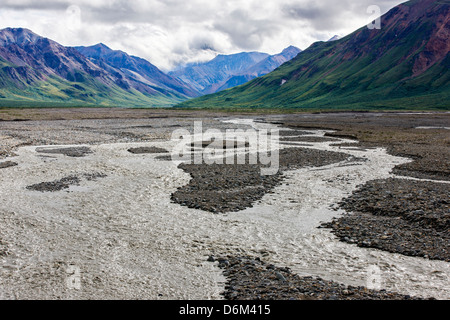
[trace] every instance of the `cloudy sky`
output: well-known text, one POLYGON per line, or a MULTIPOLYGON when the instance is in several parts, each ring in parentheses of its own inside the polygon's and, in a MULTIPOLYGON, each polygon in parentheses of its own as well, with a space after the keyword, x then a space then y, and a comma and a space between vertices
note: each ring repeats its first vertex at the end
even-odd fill
POLYGON ((218 53, 228 54, 246 51, 260 51, 274 54, 282 51, 286 46, 293 45, 305 50, 312 42, 327 40, 335 35, 344 36, 370 22, 374 17, 374 11, 367 11, 369 7, 375 5, 379 7, 382 14, 405 0, 70 0, 0 0, 0 28, 11 27, 24 27, 67 46, 92 45, 101 42, 112 48, 145 58, 163 70, 167 71, 183 63, 208 60, 218 53))

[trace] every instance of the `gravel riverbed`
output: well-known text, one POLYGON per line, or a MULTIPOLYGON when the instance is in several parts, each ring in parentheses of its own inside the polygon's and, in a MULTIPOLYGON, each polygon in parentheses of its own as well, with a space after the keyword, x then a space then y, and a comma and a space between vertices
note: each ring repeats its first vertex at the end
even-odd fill
POLYGON ((449 199, 450 189, 450 184, 427 181, 419 181, 403 178, 391 178, 371 181, 362 186, 349 197, 339 203, 339 207, 349 213, 342 217, 334 220, 324 226, 332 229, 334 234, 343 241, 356 244, 363 247, 371 247, 392 252, 432 259, 450 261, 450 203, 449 199))
MULTIPOLYGON (((432 169, 420 166, 434 160, 430 157, 414 158, 416 144, 410 143, 402 149, 398 145, 350 140, 358 131, 332 133, 325 125, 314 129, 298 122, 291 130, 282 130, 280 135, 290 140, 288 145, 280 144, 280 173, 270 176, 260 176, 261 165, 195 165, 174 163, 168 153, 175 145, 170 140, 172 131, 180 127, 192 132, 195 121, 203 120, 204 128, 269 128, 273 125, 253 121, 254 116, 241 116, 242 121, 222 122, 230 117, 194 117, 157 114, 154 118, 120 119, 84 119, 16 121, 0 121, 0 224, 1 298, 8 299, 222 299, 376 299, 449 299, 448 230, 448 185, 437 180, 446 180, 446 163, 439 149, 433 151, 439 164, 432 169), (376 267, 380 288, 368 288, 368 269, 376 267), (394 175, 399 168, 416 178, 434 178, 435 182, 401 178, 394 175), (78 273, 82 289, 71 288, 66 281, 78 273)), ((421 131, 417 151, 429 132, 421 131)), ((276 122, 279 116, 261 116, 260 119, 276 122)))

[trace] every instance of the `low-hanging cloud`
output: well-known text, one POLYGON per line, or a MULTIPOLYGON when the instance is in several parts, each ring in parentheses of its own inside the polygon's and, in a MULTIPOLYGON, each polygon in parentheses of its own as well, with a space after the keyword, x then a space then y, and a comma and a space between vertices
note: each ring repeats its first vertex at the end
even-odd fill
POLYGON ((276 54, 291 44, 304 49, 314 42, 326 40, 336 34, 345 35, 368 23, 367 7, 371 5, 379 5, 383 13, 403 0, 345 0, 341 1, 329 0, 245 0, 70 0, 0 0, 0 28, 9 27, 25 27, 41 35, 52 39, 64 45, 91 45, 102 42, 114 49, 118 49, 147 59, 157 66, 167 71, 181 64, 211 59, 218 53, 228 54, 243 51, 261 51, 276 54))

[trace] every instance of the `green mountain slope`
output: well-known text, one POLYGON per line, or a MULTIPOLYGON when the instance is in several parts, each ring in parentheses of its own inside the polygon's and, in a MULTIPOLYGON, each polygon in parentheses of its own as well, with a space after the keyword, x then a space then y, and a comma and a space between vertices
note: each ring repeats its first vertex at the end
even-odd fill
POLYGON ((49 39, 41 37, 26 29, 20 28, 0 30, 0 107, 67 106, 96 106, 119 107, 167 107, 188 99, 184 93, 168 88, 163 88, 147 83, 132 81, 119 71, 112 68, 106 69, 90 60, 73 48, 65 47, 49 39))
POLYGON ((116 107, 165 107, 173 105, 184 100, 179 97, 162 95, 146 95, 135 90, 126 91, 115 85, 108 86, 84 74, 83 82, 71 82, 63 79, 57 76, 50 76, 43 80, 38 80, 28 83, 19 84, 11 79, 9 72, 5 71, 0 62, 0 107, 68 106, 93 106, 116 107))
POLYGON ((413 0, 395 7, 381 18, 382 27, 380 30, 364 27, 344 38, 333 42, 318 42, 270 74, 238 87, 212 95, 202 97, 182 103, 178 107, 217 108, 292 108, 329 110, 338 109, 356 109, 363 110, 378 109, 399 109, 450 110, 450 54, 450 18, 449 1, 413 0))

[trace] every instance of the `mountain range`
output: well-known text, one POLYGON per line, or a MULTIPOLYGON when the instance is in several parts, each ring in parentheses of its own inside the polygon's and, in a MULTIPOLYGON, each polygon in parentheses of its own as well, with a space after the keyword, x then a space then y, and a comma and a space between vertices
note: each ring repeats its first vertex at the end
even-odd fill
POLYGON ((103 69, 112 73, 120 74, 120 77, 127 80, 126 88, 132 87, 143 93, 152 94, 158 92, 169 95, 174 91, 188 97, 194 97, 199 95, 197 91, 191 87, 164 73, 155 66, 146 60, 135 56, 131 56, 122 51, 109 49, 105 44, 98 44, 98 45, 87 47, 75 47, 75 49, 88 58, 92 62, 99 66, 103 69))
POLYGON ((190 69, 186 68, 174 74, 166 74, 146 60, 118 50, 113 50, 101 43, 93 46, 65 47, 52 40, 40 36, 27 29, 21 28, 7 28, 0 31, 0 106, 108 106, 131 107, 164 107, 171 106, 194 97, 239 85, 269 72, 289 59, 294 57, 299 50, 293 47, 286 49, 282 54, 273 56, 263 53, 243 53, 231 55, 218 55, 213 61, 196 66, 196 81, 186 81, 190 76, 190 69))
POLYGON ((369 28, 365 26, 343 38, 332 41, 315 43, 291 60, 267 75, 258 78, 238 87, 211 95, 205 96, 182 103, 178 107, 217 108, 286 108, 332 110, 339 109, 376 110, 405 109, 434 109, 450 110, 450 8, 449 1, 421 0, 412 0, 396 6, 381 17, 381 29, 369 28))
POLYGON ((19 28, 8 28, 0 31, 0 98, 3 105, 36 105, 61 104, 107 106, 169 106, 197 95, 196 91, 183 83, 160 72, 157 68, 146 61, 119 51, 114 51, 102 45, 90 48, 74 48, 62 46, 56 42, 38 35, 27 29, 19 28), (80 52, 92 53, 92 59, 80 52), (95 56, 94 52, 101 52, 104 57, 95 56))
POLYGON ((7 28, 0 31, 0 106, 86 106, 153 107, 234 108, 285 108, 326 110, 345 109, 371 110, 408 109, 450 109, 450 6, 448 0, 411 0, 395 7, 381 17, 381 29, 365 26, 343 38, 333 37, 328 41, 315 43, 303 51, 291 46, 276 55, 258 52, 246 52, 229 55, 219 55, 211 61, 193 64, 165 73, 146 60, 100 44, 88 47, 67 47, 22 28, 7 28))
POLYGON ((258 52, 246 52, 229 55, 219 55, 209 62, 192 64, 168 73, 172 76, 193 87, 203 95, 222 91, 245 83, 260 76, 270 73, 284 63, 295 57, 301 50, 291 45, 278 54, 274 55, 258 52))

